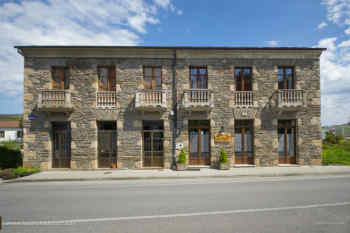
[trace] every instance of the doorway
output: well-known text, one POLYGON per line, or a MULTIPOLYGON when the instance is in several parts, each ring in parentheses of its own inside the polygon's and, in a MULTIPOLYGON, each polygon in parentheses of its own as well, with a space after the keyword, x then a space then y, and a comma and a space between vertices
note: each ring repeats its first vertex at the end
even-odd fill
POLYGON ((281 164, 295 164, 296 162, 296 120, 279 120, 278 123, 278 141, 279 163, 281 164))
POLYGON ((164 149, 163 145, 164 139, 164 128, 163 121, 146 120, 148 121, 143 121, 143 167, 163 167, 164 153, 164 149))
POLYGON ((209 120, 190 120, 189 123, 189 147, 190 151, 189 158, 189 164, 192 165, 210 165, 210 124, 209 120))
POLYGON ((253 124, 253 120, 235 120, 235 163, 238 164, 254 164, 254 155, 253 124))
POLYGON ((54 122, 52 123, 53 135, 53 151, 52 168, 70 168, 71 156, 71 133, 70 122, 54 122))
POLYGON ((117 143, 116 122, 114 121, 99 121, 97 122, 98 128, 98 167, 101 168, 110 168, 117 167, 117 143))

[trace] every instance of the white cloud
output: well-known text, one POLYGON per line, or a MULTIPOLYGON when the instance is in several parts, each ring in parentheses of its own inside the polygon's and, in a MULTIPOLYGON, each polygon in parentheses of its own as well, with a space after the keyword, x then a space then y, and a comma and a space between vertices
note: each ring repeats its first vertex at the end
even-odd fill
POLYGON ((327 125, 345 123, 350 115, 350 67, 348 58, 343 54, 347 54, 347 49, 336 44, 337 38, 334 37, 330 38, 326 38, 319 41, 317 47, 324 47, 328 49, 322 54, 320 59, 321 75, 322 110, 322 116, 323 124, 327 125))
POLYGON ((145 0, 111 0, 107 1, 101 0, 90 1, 80 0, 49 0, 45 1, 35 0, 27 1, 0 3, 0 80, 1 84, 0 91, 10 96, 18 96, 22 95, 23 89, 23 59, 12 46, 17 45, 134 45, 140 43, 142 34, 147 33, 147 25, 160 23, 159 18, 160 10, 168 10, 172 4, 169 0, 156 0, 153 4, 145 0))
POLYGON ((326 22, 321 22, 318 26, 317 28, 320 30, 328 25, 326 22))
POLYGON ((268 44, 268 46, 274 47, 278 46, 280 41, 272 40, 268 41, 266 41, 264 42, 268 44))
MULTIPOLYGON (((321 73, 322 110, 322 116, 323 124, 338 124, 347 122, 350 116, 350 40, 338 41, 336 37, 331 37, 320 40, 317 46, 320 47, 325 47, 328 49, 322 55, 320 59, 321 73)), ((345 28, 344 33, 349 36, 350 32, 350 0, 325 0, 321 3, 327 6, 327 17, 328 21, 337 25, 341 28, 345 28)))
POLYGON ((178 10, 177 13, 178 15, 182 15, 183 13, 183 11, 182 10, 178 10))

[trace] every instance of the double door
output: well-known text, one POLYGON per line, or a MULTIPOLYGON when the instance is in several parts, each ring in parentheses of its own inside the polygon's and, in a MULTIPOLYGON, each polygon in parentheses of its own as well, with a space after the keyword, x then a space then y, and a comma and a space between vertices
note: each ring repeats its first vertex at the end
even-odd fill
POLYGON ((163 167, 164 161, 164 136, 163 121, 144 121, 143 124, 143 167, 163 167))
POLYGON ((190 146, 189 163, 191 165, 210 165, 210 131, 209 122, 191 122, 190 120, 189 129, 189 148, 190 146))
POLYGON ((295 164, 296 162, 296 124, 295 120, 279 120, 278 123, 278 143, 279 149, 278 147, 279 157, 279 163, 284 164, 295 164))
POLYGON ((236 120, 235 123, 235 163, 238 164, 254 164, 254 154, 253 147, 254 149, 253 125, 253 121, 251 120, 236 120))
POLYGON ((52 168, 70 168, 71 156, 71 135, 70 124, 67 122, 56 122, 54 123, 53 124, 53 149, 52 168))

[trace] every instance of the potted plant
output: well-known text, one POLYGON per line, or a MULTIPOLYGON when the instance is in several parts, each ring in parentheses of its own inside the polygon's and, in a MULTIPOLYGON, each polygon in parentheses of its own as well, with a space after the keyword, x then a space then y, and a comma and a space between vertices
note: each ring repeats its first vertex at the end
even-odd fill
POLYGON ((180 171, 184 171, 186 168, 186 151, 185 153, 184 149, 182 149, 178 157, 177 164, 177 170, 180 171))
POLYGON ((227 157, 227 153, 225 152, 224 148, 222 148, 220 153, 219 160, 219 169, 222 170, 229 170, 230 168, 230 164, 227 157))

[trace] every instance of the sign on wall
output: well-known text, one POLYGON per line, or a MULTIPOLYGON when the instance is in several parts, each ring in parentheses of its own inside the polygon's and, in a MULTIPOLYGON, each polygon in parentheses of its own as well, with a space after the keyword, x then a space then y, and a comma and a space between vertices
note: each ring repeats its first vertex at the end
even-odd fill
POLYGON ((231 138, 231 135, 228 133, 221 132, 223 133, 219 133, 214 136, 216 142, 230 142, 231 138))

